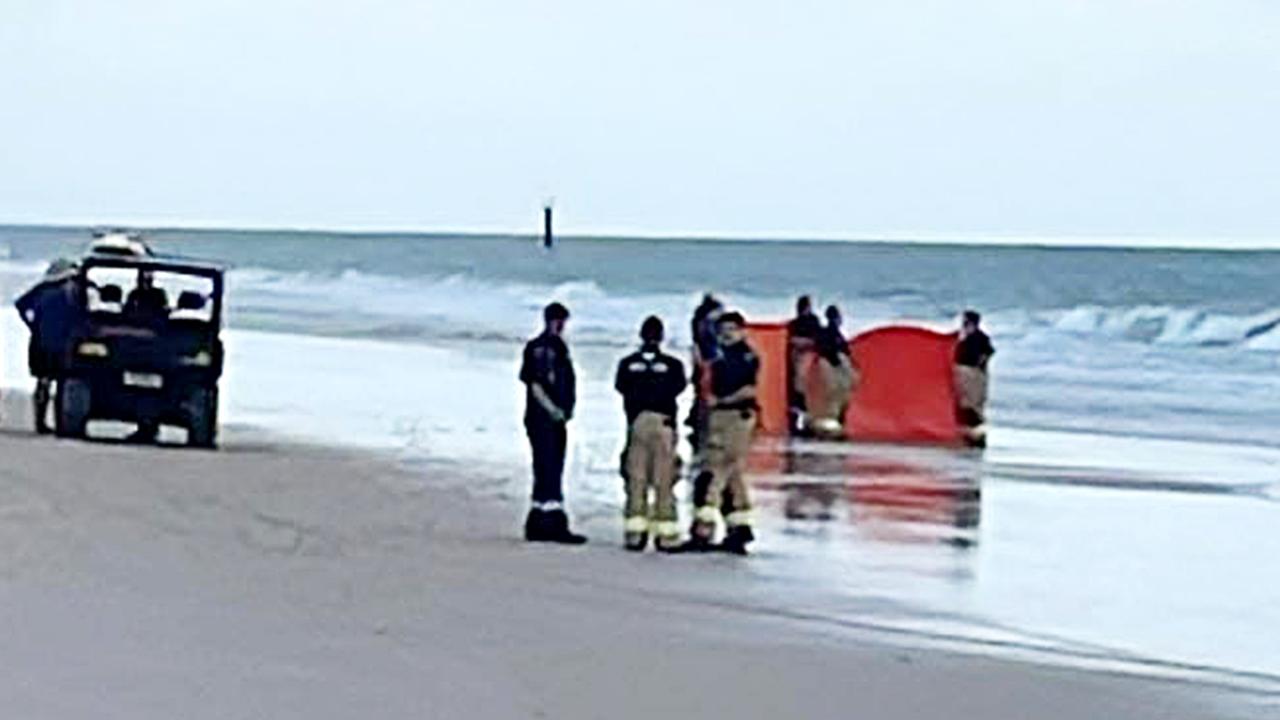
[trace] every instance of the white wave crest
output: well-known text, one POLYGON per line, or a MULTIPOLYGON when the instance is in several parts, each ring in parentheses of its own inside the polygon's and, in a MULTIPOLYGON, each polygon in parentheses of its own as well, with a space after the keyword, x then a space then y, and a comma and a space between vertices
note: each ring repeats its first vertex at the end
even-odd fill
POLYGON ((1280 309, 1262 313, 1246 314, 1219 314, 1201 310, 1160 306, 1143 306, 1128 308, 1109 308, 1094 306, 1082 306, 1059 314, 1051 323, 1054 330, 1070 334, 1116 338, 1174 346, 1237 346, 1258 350, 1272 350, 1276 332, 1280 325, 1280 309))

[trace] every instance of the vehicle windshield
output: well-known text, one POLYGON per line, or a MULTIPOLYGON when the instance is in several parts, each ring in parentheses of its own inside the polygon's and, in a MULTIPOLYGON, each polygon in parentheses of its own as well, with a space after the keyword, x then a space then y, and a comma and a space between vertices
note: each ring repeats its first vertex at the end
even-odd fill
POLYGON ((91 267, 86 271, 87 287, 87 308, 92 313, 116 314, 125 320, 147 323, 169 320, 185 320, 208 323, 213 321, 215 311, 214 282, 208 277, 169 270, 114 267, 91 267))

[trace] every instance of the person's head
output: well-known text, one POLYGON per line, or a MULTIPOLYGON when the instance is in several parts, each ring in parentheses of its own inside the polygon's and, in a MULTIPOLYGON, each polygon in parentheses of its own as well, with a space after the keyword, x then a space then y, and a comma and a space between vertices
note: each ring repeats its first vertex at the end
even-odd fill
POLYGON ((722 346, 730 346, 735 345, 743 340, 745 336, 745 320, 741 314, 735 311, 722 314, 716 321, 717 338, 722 346))
POLYGON ((650 316, 643 321, 640 330, 640 338, 645 345, 660 345, 664 338, 664 325, 660 318, 656 316, 650 316))
POLYGON ((546 331, 557 336, 562 335, 564 331, 570 316, 569 309, 559 302, 554 302, 544 307, 543 316, 546 331))
POLYGON ((825 316, 828 323, 833 326, 838 327, 842 324, 842 316, 840 311, 836 305, 829 305, 825 311, 825 316))
POLYGON ((813 313, 812 304, 812 298, 808 295, 803 295, 798 298, 796 304, 796 312, 797 316, 806 316, 813 313))
POLYGON ((154 283, 154 277, 152 272, 148 270, 143 270, 139 272, 137 285, 141 289, 149 289, 153 287, 154 283))
POLYGON ((971 310, 966 310, 962 315, 962 330, 966 333, 971 333, 976 331, 980 328, 981 316, 977 311, 971 310))

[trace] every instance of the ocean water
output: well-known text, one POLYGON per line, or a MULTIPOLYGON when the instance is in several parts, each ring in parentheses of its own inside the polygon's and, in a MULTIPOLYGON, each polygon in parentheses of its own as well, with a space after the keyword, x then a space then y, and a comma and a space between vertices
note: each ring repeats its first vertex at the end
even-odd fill
MULTIPOLYGON (((754 319, 785 319, 800 291, 843 308, 853 331, 900 320, 949 328, 967 306, 982 310, 998 351, 993 366, 991 446, 983 456, 891 448, 763 447, 756 477, 765 514, 760 556, 751 567, 772 587, 823 589, 806 602, 838 614, 843 598, 882 599, 895 609, 872 612, 879 625, 1010 648, 1051 648, 1061 657, 1145 662, 1147 668, 1203 668, 1280 684, 1280 651, 1270 639, 1280 622, 1280 253, 575 238, 548 252, 528 238, 160 230, 149 235, 157 250, 221 261, 230 268, 224 419, 300 436, 388 450, 429 473, 434 462, 467 466, 481 491, 520 501, 526 488, 515 363, 522 341, 537 330, 539 309, 552 298, 568 303, 574 314, 570 334, 584 383, 569 467, 570 504, 596 534, 615 532, 621 489, 616 474, 623 427, 609 375, 646 314, 663 315, 674 346, 688 346, 687 318, 702 292, 712 291, 754 319)), ((87 229, 0 228, 0 290, 11 297, 36 278, 49 258, 82 250, 87 229)), ((25 332, 12 312, 4 315, 0 385, 25 387, 25 332)))

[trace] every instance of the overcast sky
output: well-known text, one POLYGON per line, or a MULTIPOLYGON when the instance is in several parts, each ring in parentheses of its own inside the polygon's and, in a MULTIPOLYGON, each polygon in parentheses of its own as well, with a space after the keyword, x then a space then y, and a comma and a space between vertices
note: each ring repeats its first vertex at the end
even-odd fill
POLYGON ((121 222, 330 227, 532 229, 543 197, 556 196, 563 229, 843 236, 1000 234, 1280 238, 1280 3, 1272 0, 785 0, 544 0, 533 2, 478 0, 220 0, 0 0, 0 222, 121 222))

